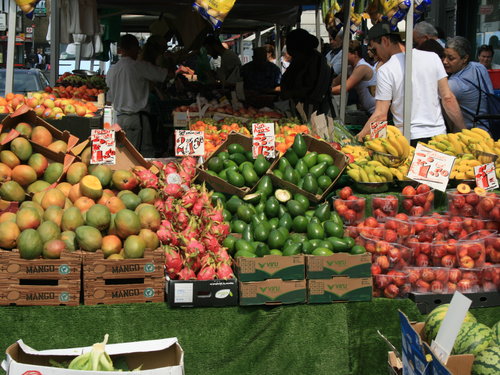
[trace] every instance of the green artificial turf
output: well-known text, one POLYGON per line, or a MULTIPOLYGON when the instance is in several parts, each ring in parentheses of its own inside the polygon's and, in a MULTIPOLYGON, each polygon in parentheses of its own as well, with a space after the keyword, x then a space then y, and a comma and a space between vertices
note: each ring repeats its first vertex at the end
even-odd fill
MULTIPOLYGON (((322 375, 385 375, 387 371, 387 346, 377 335, 376 330, 380 329, 396 346, 400 346, 399 322, 396 310, 401 309, 412 320, 424 320, 411 300, 377 299, 367 303, 340 303, 320 305, 301 305, 270 307, 247 307, 170 309, 163 303, 64 307, 0 307, 0 350, 2 354, 9 345, 21 338, 29 345, 36 349, 63 348, 85 346, 102 341, 104 334, 109 333, 109 343, 177 337, 185 352, 185 375, 322 375)), ((472 310, 479 321, 491 326, 500 316, 500 307, 472 310)))

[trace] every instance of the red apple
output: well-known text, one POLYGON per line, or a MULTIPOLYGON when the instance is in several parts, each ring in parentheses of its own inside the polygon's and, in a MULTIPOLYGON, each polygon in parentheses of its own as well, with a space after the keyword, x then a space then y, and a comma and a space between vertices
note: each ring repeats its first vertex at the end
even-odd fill
POLYGON ((339 193, 339 197, 344 200, 347 200, 349 196, 351 196, 353 193, 352 189, 350 187, 346 186, 347 187, 342 188, 339 193))
POLYGON ((392 284, 391 284, 385 288, 384 291, 384 296, 387 298, 396 298, 399 294, 399 289, 396 285, 392 284))
POLYGON ((435 274, 433 270, 429 268, 424 268, 421 273, 421 277, 423 281, 429 282, 433 281, 435 278, 435 274))
POLYGON ((463 268, 467 268, 469 269, 474 268, 475 264, 474 265, 474 260, 469 256, 464 256, 459 258, 459 262, 461 267, 463 268))
POLYGON ((404 187, 402 191, 402 195, 406 198, 406 197, 410 198, 414 196, 416 193, 416 191, 414 187, 410 185, 408 185, 404 187))
POLYGON ((420 293, 428 293, 430 290, 430 285, 429 283, 421 279, 417 281, 415 285, 415 289, 420 293))

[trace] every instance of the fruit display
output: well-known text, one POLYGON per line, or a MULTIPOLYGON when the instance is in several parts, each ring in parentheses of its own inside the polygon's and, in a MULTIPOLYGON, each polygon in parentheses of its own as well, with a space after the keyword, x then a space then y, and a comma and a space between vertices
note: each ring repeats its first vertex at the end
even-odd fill
POLYGON ((397 127, 388 125, 387 128, 387 137, 385 138, 368 139, 365 143, 365 147, 375 152, 372 159, 380 161, 383 164, 389 167, 396 167, 402 164, 407 159, 410 154, 410 146, 408 141, 397 127))
POLYGON ((256 185, 259 180, 267 171, 272 164, 261 154, 254 159, 252 153, 239 143, 232 143, 227 145, 226 149, 218 152, 210 157, 205 164, 208 174, 219 178, 238 188, 251 188, 256 185))
POLYGON ((21 94, 7 94, 5 98, 0 97, 0 113, 12 113, 18 109, 23 105, 26 105, 34 110, 37 116, 44 118, 59 119, 66 115, 75 115, 83 117, 94 117, 98 109, 92 102, 76 99, 70 99, 58 98, 53 94, 45 92, 36 92, 29 98, 21 94))
POLYGON ((354 195, 352 189, 349 187, 344 187, 339 193, 339 197, 335 199, 333 205, 335 209, 343 220, 346 225, 355 225, 362 221, 365 217, 366 199, 363 197, 358 197, 354 195))
POLYGON ((287 190, 274 186, 269 176, 263 176, 255 192, 242 198, 233 195, 227 199, 222 195, 215 198, 223 202, 226 216, 230 221, 232 235, 228 236, 223 244, 234 257, 253 257, 269 255, 279 255, 288 256, 300 254, 308 254, 324 256, 331 255, 336 252, 349 252, 353 254, 365 253, 365 249, 360 246, 356 246, 353 239, 344 235, 342 220, 336 212, 332 211, 330 205, 326 202, 315 207, 304 194, 297 193, 293 194, 287 190))
POLYGON ((428 185, 424 184, 419 184, 416 189, 410 185, 405 186, 402 191, 401 198, 402 199, 401 203, 403 211, 411 216, 422 216, 431 212, 433 208, 434 196, 433 190, 428 185))
POLYGON ((497 344, 496 346, 491 346, 481 351, 475 356, 473 365, 472 370, 473 375, 489 375, 498 374, 500 371, 500 345, 497 344))
POLYGON ((479 128, 473 128, 471 129, 463 129, 458 133, 450 133, 433 136, 430 141, 426 145, 430 148, 452 155, 470 154, 474 155, 478 151, 485 152, 491 154, 500 154, 500 143, 493 140, 489 133, 479 128))
POLYGON ((347 173, 355 182, 373 183, 382 182, 393 182, 393 174, 390 169, 383 164, 379 161, 375 160, 371 160, 369 161, 358 161, 354 163, 349 163, 347 173))
POLYGON ((345 163, 339 163, 334 159, 336 151, 332 148, 328 148, 331 153, 312 151, 308 151, 308 146, 305 139, 301 134, 297 134, 292 145, 279 160, 277 164, 272 168, 271 172, 278 180, 282 180, 296 186, 301 190, 314 196, 321 196, 325 191, 329 191, 337 178, 342 171, 345 163))
POLYGON ((51 93, 60 98, 70 98, 83 99, 89 101, 97 101, 97 95, 106 92, 107 88, 104 76, 100 75, 88 76, 84 76, 73 74, 66 72, 56 80, 56 87, 46 87, 45 92, 51 93))

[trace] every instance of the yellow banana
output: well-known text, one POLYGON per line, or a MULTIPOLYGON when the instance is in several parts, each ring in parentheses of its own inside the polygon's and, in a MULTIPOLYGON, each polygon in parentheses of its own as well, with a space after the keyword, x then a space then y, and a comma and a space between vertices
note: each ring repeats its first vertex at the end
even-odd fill
POLYGON ((375 172, 376 174, 384 176, 385 180, 390 182, 391 181, 393 180, 393 176, 391 172, 387 167, 383 166, 379 166, 375 168, 375 172))
POLYGON ((348 176, 350 176, 354 181, 359 182, 361 181, 360 173, 360 169, 349 169, 347 172, 348 176))
POLYGON ((369 178, 365 170, 361 168, 360 167, 359 171, 361 182, 369 182, 369 178))
POLYGON ((399 137, 397 136, 391 136, 387 138, 387 140, 397 151, 399 157, 403 157, 403 149, 402 145, 399 141, 399 137))
POLYGON ((383 165, 380 161, 376 160, 370 160, 372 161, 368 161, 367 164, 367 165, 376 166, 374 167, 379 166, 383 166, 383 165))
POLYGON ((474 128, 470 129, 471 132, 479 134, 482 137, 487 138, 491 138, 491 135, 486 131, 480 128, 474 128))
POLYGON ((380 139, 375 139, 377 140, 373 140, 366 142, 365 143, 366 147, 374 151, 383 153, 385 152, 385 148, 383 146, 380 141, 380 139))
POLYGON ((387 153, 388 153, 393 156, 398 157, 398 152, 387 140, 383 139, 382 142, 381 142, 386 151, 384 152, 387 153))
POLYGON ((460 154, 463 153, 463 149, 462 144, 458 141, 458 137, 455 133, 451 133, 449 134, 448 135, 448 139, 450 143, 451 143, 456 154, 460 154))

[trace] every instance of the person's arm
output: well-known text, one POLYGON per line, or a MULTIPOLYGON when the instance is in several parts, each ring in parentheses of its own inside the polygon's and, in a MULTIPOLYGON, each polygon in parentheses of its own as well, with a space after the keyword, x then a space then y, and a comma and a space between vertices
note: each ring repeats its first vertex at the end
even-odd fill
MULTIPOLYGON (((364 80, 368 73, 372 73, 371 69, 366 66, 360 66, 356 67, 346 81, 346 90, 348 91, 353 88, 363 80, 364 80)), ((332 86, 332 94, 336 95, 340 94, 341 88, 340 82, 332 86)), ((334 83, 335 81, 339 76, 334 79, 334 83)))
POLYGON ((455 96, 451 90, 448 83, 448 78, 444 77, 438 81, 438 90, 441 100, 442 105, 446 113, 447 117, 451 121, 453 126, 453 130, 456 132, 466 128, 460 107, 457 100, 455 96))
POLYGON ((365 124, 363 128, 357 135, 358 140, 363 140, 364 136, 370 133, 370 125, 372 122, 385 121, 387 120, 387 115, 391 104, 391 100, 376 100, 376 104, 375 109, 373 113, 370 117, 365 124))

